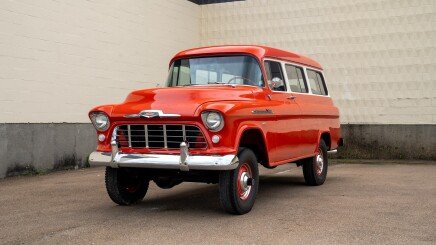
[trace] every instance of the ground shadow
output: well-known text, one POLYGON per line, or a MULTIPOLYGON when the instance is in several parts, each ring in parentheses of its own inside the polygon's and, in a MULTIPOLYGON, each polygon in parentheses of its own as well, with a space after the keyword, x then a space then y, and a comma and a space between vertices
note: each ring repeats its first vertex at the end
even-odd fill
MULTIPOLYGON (((171 194, 164 193, 160 196, 147 197, 141 202, 136 205, 130 207, 112 206, 108 212, 119 211, 135 211, 135 215, 138 211, 148 213, 159 213, 187 211, 186 213, 204 215, 222 215, 223 212, 219 203, 219 196, 218 185, 215 184, 207 185, 200 184, 189 189, 177 190, 177 188, 187 188, 182 186, 177 186, 170 190, 154 189, 161 192, 172 191, 171 194)), ((305 185, 303 176, 273 175, 260 176, 259 194, 256 201, 256 205, 262 205, 262 203, 267 202, 272 198, 290 198, 282 194, 296 192, 301 193, 300 189, 309 187, 305 185)), ((336 181, 336 178, 329 178, 328 181, 331 182, 336 181)))

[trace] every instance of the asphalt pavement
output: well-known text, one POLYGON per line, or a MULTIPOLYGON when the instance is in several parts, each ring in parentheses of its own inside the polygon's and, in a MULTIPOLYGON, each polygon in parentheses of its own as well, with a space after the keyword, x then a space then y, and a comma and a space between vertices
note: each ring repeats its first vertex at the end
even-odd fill
POLYGON ((252 211, 246 215, 236 216, 224 213, 219 206, 217 185, 193 183, 184 183, 168 190, 162 190, 152 183, 145 199, 137 205, 127 207, 117 206, 107 196, 104 185, 104 168, 97 168, 60 172, 43 175, 8 178, 0 181, 0 243, 73 244, 108 244, 137 243, 146 244, 294 244, 319 243, 323 244, 376 243, 408 244, 413 243, 436 244, 436 162, 402 162, 398 164, 394 161, 341 161, 341 163, 330 166, 327 180, 323 186, 313 187, 304 185, 301 168, 287 165, 271 170, 262 169, 258 198, 252 211))

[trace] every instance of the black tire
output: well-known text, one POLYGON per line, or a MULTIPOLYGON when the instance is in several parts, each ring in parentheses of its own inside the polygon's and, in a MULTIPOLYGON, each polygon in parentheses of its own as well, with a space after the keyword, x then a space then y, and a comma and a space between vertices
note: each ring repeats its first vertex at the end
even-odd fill
POLYGON ((328 149, 326 143, 322 140, 321 140, 318 148, 318 152, 316 156, 303 160, 303 173, 305 181, 307 185, 316 186, 322 185, 325 181, 327 176, 328 166, 328 158, 327 151, 328 149), (322 156, 322 168, 318 163, 317 158, 322 156))
POLYGON ((255 155, 252 150, 245 148, 241 148, 238 152, 239 164, 237 168, 233 170, 220 172, 219 179, 219 183, 220 203, 223 209, 228 213, 241 215, 249 212, 253 206, 257 195, 259 182, 259 176, 258 163, 255 155), (242 186, 239 180, 244 176, 247 177, 247 181, 243 182, 248 184, 248 186, 242 186), (249 189, 243 189, 249 187, 249 189))
POLYGON ((149 180, 144 177, 137 169, 121 168, 116 168, 106 167, 105 179, 106 187, 107 192, 112 201, 120 205, 130 205, 138 202, 142 200, 146 194, 148 189, 149 184, 149 180))

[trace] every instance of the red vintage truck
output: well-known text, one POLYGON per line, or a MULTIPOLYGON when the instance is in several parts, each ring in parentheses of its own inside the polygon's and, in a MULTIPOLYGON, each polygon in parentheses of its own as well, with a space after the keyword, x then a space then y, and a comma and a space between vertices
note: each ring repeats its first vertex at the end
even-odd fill
POLYGON ((185 181, 219 184, 220 203, 224 210, 233 214, 245 214, 253 208, 259 185, 259 164, 267 168, 289 163, 295 163, 302 167, 305 181, 308 185, 323 185, 327 175, 328 161, 327 152, 334 152, 341 143, 339 113, 328 92, 321 65, 312 59, 293 53, 269 47, 246 45, 233 45, 197 48, 177 53, 170 62, 168 79, 165 88, 145 89, 131 92, 123 103, 99 106, 89 111, 89 116, 97 131, 98 147, 89 157, 90 164, 106 166, 105 182, 107 191, 111 199, 119 205, 130 205, 143 199, 148 189, 149 181, 154 181, 160 188, 170 188, 185 181))

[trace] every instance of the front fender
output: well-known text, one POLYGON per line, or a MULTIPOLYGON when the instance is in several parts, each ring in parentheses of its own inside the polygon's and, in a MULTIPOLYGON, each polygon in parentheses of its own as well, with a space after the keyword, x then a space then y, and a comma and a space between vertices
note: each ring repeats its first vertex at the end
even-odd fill
POLYGON ((218 145, 232 148, 237 152, 239 147, 241 144, 241 139, 244 133, 248 130, 258 130, 261 134, 261 138, 258 142, 262 141, 266 156, 270 152, 273 142, 268 142, 267 137, 267 133, 270 128, 268 127, 273 127, 274 115, 266 115, 254 114, 253 111, 257 109, 262 108, 262 104, 251 101, 221 101, 219 102, 211 102, 203 104, 195 113, 199 116, 203 111, 210 110, 214 110, 222 113, 225 121, 225 125, 223 129, 216 133, 210 133, 210 137, 217 133, 224 140, 218 145))
POLYGON ((111 105, 104 105, 98 106, 94 108, 89 111, 88 115, 89 117, 91 113, 96 112, 103 112, 105 113, 110 117, 112 113, 113 109, 115 105, 113 104, 109 104, 111 105))
POLYGON ((264 142, 266 147, 268 148, 267 140, 264 132, 260 126, 256 124, 251 122, 249 122, 241 124, 237 132, 234 147, 236 149, 238 148, 241 142, 241 138, 244 133, 245 132, 249 130, 257 130, 261 133, 263 142, 264 142))

